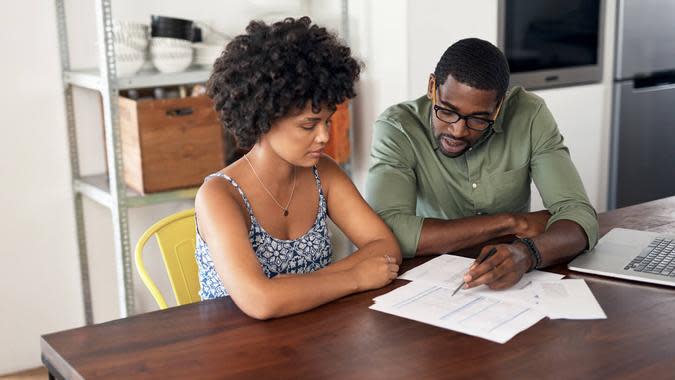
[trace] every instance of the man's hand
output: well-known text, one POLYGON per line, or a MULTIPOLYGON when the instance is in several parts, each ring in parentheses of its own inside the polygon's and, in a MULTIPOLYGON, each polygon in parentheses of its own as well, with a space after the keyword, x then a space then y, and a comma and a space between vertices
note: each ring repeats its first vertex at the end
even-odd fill
POLYGON ((516 228, 515 235, 520 238, 526 237, 528 238, 532 238, 545 232, 547 223, 551 216, 551 214, 546 210, 542 210, 534 212, 517 214, 515 215, 516 221, 516 228))
POLYGON ((516 284, 532 265, 532 258, 527 248, 521 243, 510 244, 488 245, 483 248, 475 263, 471 267, 463 279, 466 283, 465 288, 470 288, 485 284, 495 290, 508 288, 516 284), (482 263, 477 264, 482 258, 486 256, 492 247, 496 248, 496 253, 482 263))

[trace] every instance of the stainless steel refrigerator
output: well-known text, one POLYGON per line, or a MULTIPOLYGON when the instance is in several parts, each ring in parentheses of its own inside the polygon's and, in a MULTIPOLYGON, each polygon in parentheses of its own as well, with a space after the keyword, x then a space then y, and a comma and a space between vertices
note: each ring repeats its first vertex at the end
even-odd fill
POLYGON ((614 84, 613 118, 611 137, 610 187, 608 209, 616 208, 675 195, 675 0, 619 0, 617 4, 616 54, 614 84))

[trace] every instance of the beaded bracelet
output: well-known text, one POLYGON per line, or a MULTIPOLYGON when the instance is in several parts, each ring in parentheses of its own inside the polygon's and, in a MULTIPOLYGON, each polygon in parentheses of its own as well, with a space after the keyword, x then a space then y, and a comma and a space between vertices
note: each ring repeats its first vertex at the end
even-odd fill
POLYGON ((538 268, 541 264, 542 258, 541 260, 541 255, 538 249, 535 244, 531 239, 527 238, 521 238, 516 241, 521 242, 526 245, 533 259, 533 265, 528 269, 527 274, 533 270, 538 268))

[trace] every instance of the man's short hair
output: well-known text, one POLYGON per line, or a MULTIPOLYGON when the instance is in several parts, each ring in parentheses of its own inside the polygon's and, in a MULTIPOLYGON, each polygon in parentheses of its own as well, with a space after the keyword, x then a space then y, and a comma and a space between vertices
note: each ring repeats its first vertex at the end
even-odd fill
POLYGON ((508 88, 509 83, 510 71, 506 57, 498 48, 489 42, 476 38, 468 38, 460 40, 453 44, 444 52, 435 69, 434 74, 436 78, 436 86, 442 85, 450 75, 459 82, 480 90, 496 90, 498 100, 504 96, 508 88))

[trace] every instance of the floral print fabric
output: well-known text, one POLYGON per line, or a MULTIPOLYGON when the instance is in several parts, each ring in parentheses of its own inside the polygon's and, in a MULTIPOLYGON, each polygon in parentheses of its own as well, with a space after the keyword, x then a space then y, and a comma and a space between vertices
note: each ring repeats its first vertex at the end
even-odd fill
MULTIPOLYGON (((295 240, 285 240, 274 238, 258 223, 247 197, 235 180, 221 173, 212 174, 206 178, 220 177, 225 179, 236 188, 242 197, 248 211, 251 222, 249 233, 249 240, 264 273, 269 279, 280 274, 298 274, 311 272, 321 269, 330 263, 332 254, 331 242, 327 225, 327 206, 316 167, 313 170, 319 194, 319 206, 315 223, 304 235, 295 240)), ((199 294, 202 300, 212 299, 229 295, 228 294, 214 266, 208 246, 201 237, 197 227, 195 254, 198 266, 200 283, 201 288, 199 294)))

